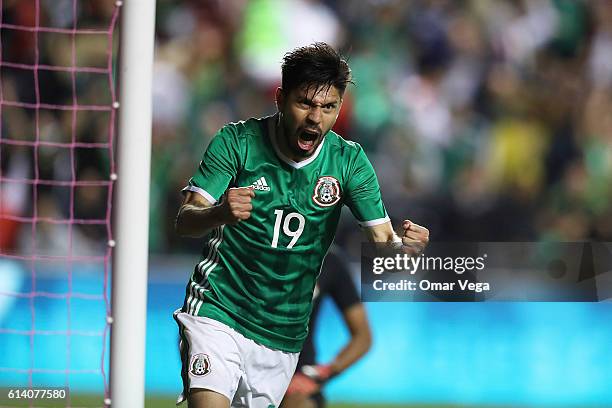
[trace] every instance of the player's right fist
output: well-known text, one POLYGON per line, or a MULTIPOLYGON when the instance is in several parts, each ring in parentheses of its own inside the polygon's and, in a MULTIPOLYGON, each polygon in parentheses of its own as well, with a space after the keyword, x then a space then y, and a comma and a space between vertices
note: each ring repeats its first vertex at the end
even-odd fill
POLYGON ((247 219, 251 216, 252 206, 251 201, 255 194, 252 187, 240 187, 236 188, 232 188, 228 189, 220 206, 222 210, 224 222, 226 224, 234 224, 247 219))

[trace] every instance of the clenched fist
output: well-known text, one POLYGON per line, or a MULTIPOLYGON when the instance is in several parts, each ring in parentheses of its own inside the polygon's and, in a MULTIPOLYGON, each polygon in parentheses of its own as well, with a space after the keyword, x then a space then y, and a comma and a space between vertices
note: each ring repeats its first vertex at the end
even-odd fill
POLYGON ((403 233, 401 237, 404 250, 411 255, 417 255, 422 252, 429 241, 429 230, 426 228, 410 221, 411 220, 404 220, 402 224, 403 233))
POLYGON ((256 196, 252 187, 239 187, 237 188, 232 188, 228 189, 220 206, 222 209, 223 218, 225 224, 234 224, 247 219, 251 216, 252 207, 251 200, 256 196))

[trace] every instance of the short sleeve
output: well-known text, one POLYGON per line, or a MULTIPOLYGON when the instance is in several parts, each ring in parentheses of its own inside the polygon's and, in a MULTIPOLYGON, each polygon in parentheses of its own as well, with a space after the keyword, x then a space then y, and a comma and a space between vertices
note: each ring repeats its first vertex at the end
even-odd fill
POLYGON ((241 152, 239 139, 235 127, 228 125, 220 130, 212 139, 206 150, 195 174, 191 178, 183 191, 193 191, 200 194, 213 204, 216 203, 236 177, 241 167, 241 152))
POLYGON ((373 167, 362 148, 356 143, 358 151, 355 159, 351 164, 348 175, 348 179, 345 185, 345 203, 349 208, 362 227, 367 227, 385 223, 390 220, 388 216, 381 197, 380 189, 376 174, 373 167))

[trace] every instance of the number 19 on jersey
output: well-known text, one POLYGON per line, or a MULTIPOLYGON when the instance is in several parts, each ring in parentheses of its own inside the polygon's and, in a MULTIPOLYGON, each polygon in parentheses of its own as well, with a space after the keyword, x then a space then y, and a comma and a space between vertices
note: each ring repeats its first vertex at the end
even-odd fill
POLYGON ((290 242, 286 247, 290 250, 296 243, 304 230, 305 222, 304 216, 296 212, 291 212, 286 215, 283 220, 284 210, 275 210, 274 212, 276 217, 275 221, 273 237, 271 247, 276 248, 278 247, 278 242, 281 226, 284 234, 292 238, 290 242), (291 230, 290 227, 291 220, 295 218, 298 220, 298 228, 295 230, 291 230))

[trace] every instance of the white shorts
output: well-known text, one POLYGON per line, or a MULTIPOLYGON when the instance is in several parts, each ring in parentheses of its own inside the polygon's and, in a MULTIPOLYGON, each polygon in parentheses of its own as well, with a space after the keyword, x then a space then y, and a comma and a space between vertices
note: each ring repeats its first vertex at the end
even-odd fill
POLYGON ((183 391, 177 401, 177 405, 187 399, 188 392, 192 388, 209 389, 225 396, 231 401, 231 407, 242 408, 274 408, 278 407, 296 369, 299 353, 292 353, 271 349, 254 342, 223 323, 210 318, 194 316, 177 310, 174 317, 179 327, 182 367, 183 391))

